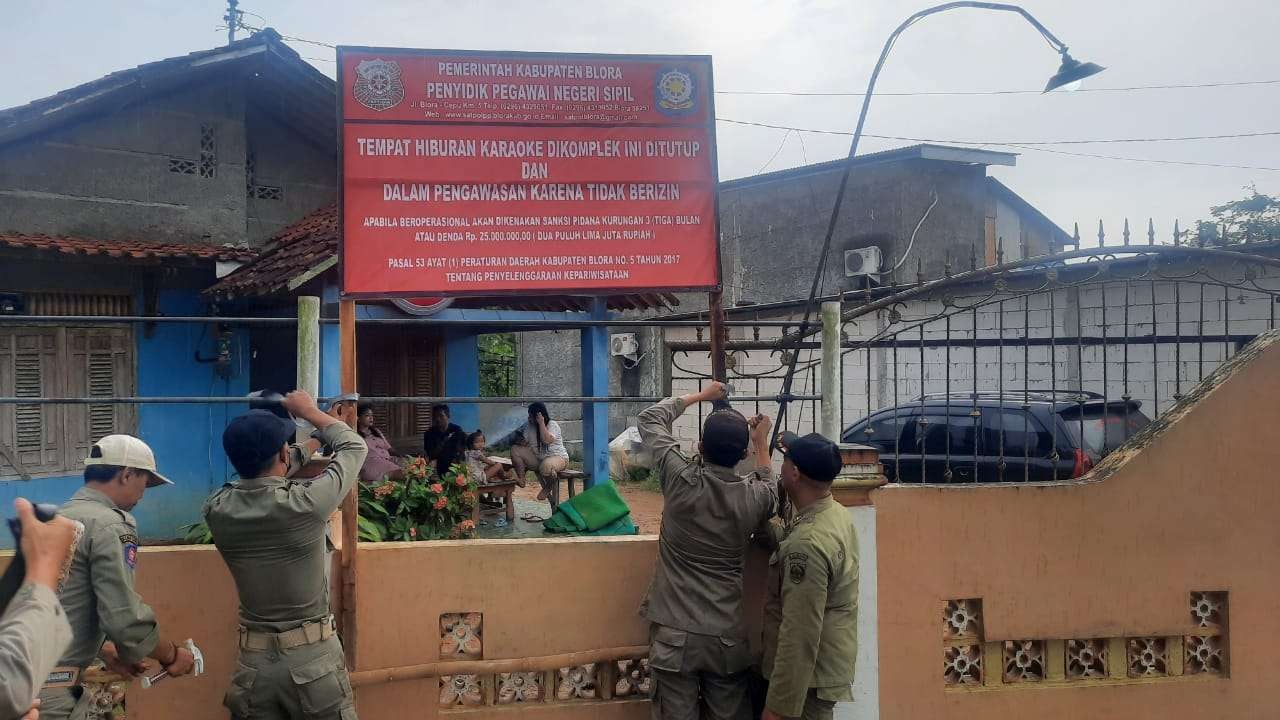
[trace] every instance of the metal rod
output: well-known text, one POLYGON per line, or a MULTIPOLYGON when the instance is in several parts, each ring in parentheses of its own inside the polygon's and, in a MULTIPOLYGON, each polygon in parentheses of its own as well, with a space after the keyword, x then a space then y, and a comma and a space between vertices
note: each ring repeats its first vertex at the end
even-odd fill
MULTIPOLYGON (((687 328, 708 327, 710 320, 622 319, 612 320, 547 318, 498 319, 486 318, 482 319, 423 317, 399 318, 356 318, 357 325, 442 325, 504 328, 522 326, 543 328, 622 327, 678 327, 687 328)), ((0 315, 0 322, 23 324, 110 324, 129 323, 263 325, 288 326, 297 324, 297 317, 194 316, 171 316, 35 315, 0 315)), ((795 327, 798 323, 793 320, 727 320, 723 323, 728 327, 795 327)), ((318 321, 323 324, 339 324, 339 318, 323 317, 318 321)))
POLYGON ((354 672, 350 674, 351 685, 355 687, 401 681, 425 679, 445 675, 472 674, 481 675, 512 672, 534 672, 615 660, 644 657, 648 654, 649 646, 627 646, 523 658, 443 661, 354 672))
MULTIPOLYGON (((1049 348, 1050 388, 1057 388, 1056 375, 1056 294, 1057 290, 1051 287, 1048 294, 1050 343, 1049 348)), ((1058 428, 1056 419, 1051 417, 1050 420, 1052 440, 1052 477, 1054 481, 1058 480, 1058 463, 1060 459, 1058 444, 1058 428)))
POLYGON ((971 335, 975 341, 972 348, 972 375, 973 401, 971 412, 973 431, 973 482, 979 482, 979 457, 980 433, 979 424, 980 412, 977 405, 978 389, 978 347, 976 343, 978 331, 977 327, 978 321, 977 307, 975 306, 972 312, 972 322, 971 335))
MULTIPOLYGON (((1029 401, 1030 395, 1029 372, 1030 368, 1029 357, 1030 344, 1024 344, 1023 363, 1024 389, 1022 408, 1023 428, 1024 463, 1023 468, 1024 482, 1029 481, 1030 455, 1030 445, 1027 441, 1029 430, 1029 414, 1030 406, 1029 401)), ((1024 333, 1023 337, 1025 341, 1030 339, 1029 320, 1029 314, 1030 296, 1023 297, 1024 333)))
POLYGON ((1182 398, 1181 385, 1182 376, 1181 359, 1181 309, 1180 290, 1181 282, 1174 281, 1174 315, 1175 335, 1178 339, 1174 346, 1175 391, 1173 397, 1176 402, 1182 398))
MULTIPOLYGON (((667 398, 652 396, 491 397, 469 396, 361 396, 361 402, 383 403, 494 404, 523 405, 535 402, 554 403, 655 403, 667 398)), ((26 405, 157 404, 248 404, 249 398, 236 396, 117 396, 107 397, 0 397, 0 405, 26 405)), ((734 400, 773 402, 781 401, 782 395, 735 396, 734 400)), ((787 396, 787 401, 818 401, 822 396, 815 394, 798 394, 787 396)), ((323 404, 336 398, 318 398, 323 404)))
POLYGON ((998 326, 998 356, 997 371, 998 411, 996 421, 996 425, 999 429, 997 476, 998 481, 1003 482, 1006 462, 1005 457, 1005 427, 1003 410, 1004 384, 1004 347, 1003 340, 1005 328, 1005 301, 1000 301, 998 308, 999 315, 998 326))

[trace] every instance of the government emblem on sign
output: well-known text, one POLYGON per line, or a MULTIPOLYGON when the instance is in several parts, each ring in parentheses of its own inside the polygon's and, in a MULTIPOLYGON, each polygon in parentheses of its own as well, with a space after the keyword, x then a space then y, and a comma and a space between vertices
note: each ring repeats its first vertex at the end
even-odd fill
POLYGON ((669 115, 681 115, 691 113, 695 108, 695 84, 692 75, 687 71, 676 68, 672 68, 659 71, 656 78, 655 93, 659 111, 669 115))
POLYGON ((356 77, 353 90, 354 99, 366 108, 379 112, 395 107, 404 99, 404 89, 400 67, 397 62, 375 59, 361 61, 356 67, 356 77))

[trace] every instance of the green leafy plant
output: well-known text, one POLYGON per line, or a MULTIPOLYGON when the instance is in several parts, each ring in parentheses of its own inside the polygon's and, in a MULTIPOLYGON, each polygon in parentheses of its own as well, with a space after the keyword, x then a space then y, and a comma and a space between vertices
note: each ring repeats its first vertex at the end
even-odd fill
POLYGON ((206 523, 202 521, 178 527, 179 531, 184 533, 184 542, 188 544, 213 544, 213 537, 206 523))
POLYGON ((474 505, 477 501, 477 486, 464 465, 454 465, 444 477, 439 477, 430 464, 420 458, 409 463, 405 469, 405 481, 399 482, 387 479, 361 486, 359 500, 360 523, 358 531, 360 540, 370 542, 468 538, 474 536, 475 525, 471 517, 474 505))

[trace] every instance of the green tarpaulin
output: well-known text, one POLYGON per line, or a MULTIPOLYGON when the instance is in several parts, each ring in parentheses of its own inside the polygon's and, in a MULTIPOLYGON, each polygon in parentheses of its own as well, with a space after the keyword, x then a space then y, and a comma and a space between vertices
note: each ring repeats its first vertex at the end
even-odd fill
POLYGON ((589 488, 560 505, 550 518, 544 522, 544 530, 551 533, 591 535, 618 535, 637 534, 637 529, 629 515, 629 508, 611 481, 589 488))

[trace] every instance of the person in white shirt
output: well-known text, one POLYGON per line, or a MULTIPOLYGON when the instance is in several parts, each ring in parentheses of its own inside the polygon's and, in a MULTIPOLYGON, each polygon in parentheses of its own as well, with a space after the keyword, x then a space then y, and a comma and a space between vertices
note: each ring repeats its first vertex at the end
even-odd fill
POLYGON ((528 470, 534 470, 542 486, 537 499, 542 500, 550 499, 553 509, 558 503, 559 473, 567 468, 569 455, 564 443, 563 435, 560 425, 550 417, 545 404, 536 401, 529 406, 528 423, 510 434, 507 439, 512 443, 511 452, 514 469, 518 478, 523 478, 528 470))

